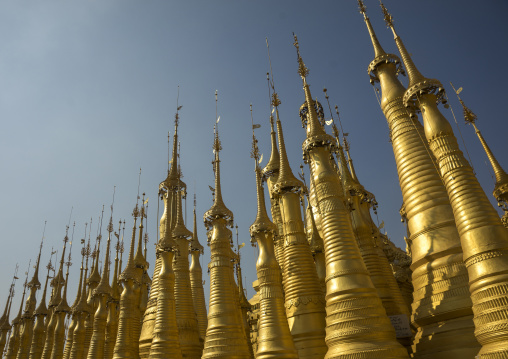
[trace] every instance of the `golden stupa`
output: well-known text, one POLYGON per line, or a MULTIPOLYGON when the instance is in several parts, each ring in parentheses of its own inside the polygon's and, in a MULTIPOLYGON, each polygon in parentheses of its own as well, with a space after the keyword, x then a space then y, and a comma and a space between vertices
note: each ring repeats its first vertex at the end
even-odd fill
MULTIPOLYGON (((233 251, 233 214, 222 198, 218 98, 215 91, 216 110, 213 131, 213 202, 203 216, 211 254, 207 266, 209 278, 204 277, 200 257, 205 251, 199 240, 195 196, 192 233, 185 219, 187 186, 182 180, 178 131, 181 106, 177 105, 171 158, 166 177, 160 184, 158 195, 164 206, 159 222, 152 278, 148 272, 146 221, 149 201, 138 191, 127 263, 122 269, 124 221, 120 220, 117 233, 113 228, 113 204, 107 228, 108 236, 101 254, 103 207, 94 250, 90 243, 92 223, 85 224, 78 289, 70 307, 68 288, 77 279, 69 276, 74 228, 70 240, 68 221, 58 271, 53 267, 51 254, 42 295, 37 303, 42 242, 31 281, 25 280, 20 308, 15 318, 10 321, 15 279, 10 286, 0 325, 0 357, 11 359, 279 359, 401 359, 503 359, 508 357, 508 176, 476 125, 477 117, 459 97, 466 123, 471 123, 496 175, 493 196, 505 213, 501 218, 480 185, 471 166, 459 148, 454 132, 438 106, 448 101, 441 81, 425 77, 418 69, 396 30, 393 18, 381 2, 385 22, 392 32, 401 57, 385 52, 376 35, 362 0, 357 1, 375 54, 367 69, 372 84, 379 87, 379 103, 389 129, 403 202, 400 214, 407 228, 407 251, 397 248, 372 220, 378 204, 374 193, 368 192, 356 174, 353 153, 338 116, 335 120, 325 91, 331 118, 325 117, 322 105, 312 97, 309 84, 309 70, 303 60, 298 39, 294 36, 297 59, 295 69, 301 79, 305 100, 298 110, 306 136, 301 150, 310 174, 306 180, 302 164, 301 180, 294 175, 286 150, 296 142, 284 137, 279 107, 284 94, 276 92, 272 73, 267 74, 270 103, 270 159, 263 169, 251 106, 252 142, 255 184, 244 190, 256 193, 256 203, 245 204, 258 209, 249 231, 251 243, 258 247, 254 298, 246 299, 237 229, 237 247, 233 251), (406 89, 397 76, 406 72, 410 83, 406 89), (205 298, 205 282, 211 287, 208 304, 205 298)), ((230 162, 221 167, 229 171, 230 162)))

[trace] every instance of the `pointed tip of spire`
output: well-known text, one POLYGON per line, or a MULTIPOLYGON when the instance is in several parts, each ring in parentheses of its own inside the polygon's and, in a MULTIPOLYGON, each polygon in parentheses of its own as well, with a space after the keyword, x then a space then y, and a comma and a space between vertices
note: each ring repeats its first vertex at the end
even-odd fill
POLYGON ((214 125, 214 142, 213 149, 215 157, 214 161, 215 181, 215 188, 214 190, 215 194, 214 198, 214 202, 211 208, 204 214, 204 218, 205 226, 210 227, 214 219, 218 219, 220 218, 225 220, 229 226, 233 226, 234 219, 233 214, 226 206, 223 201, 221 192, 220 171, 220 162, 219 153, 222 148, 221 143, 219 138, 218 129, 214 125))
POLYGON ((256 233, 263 232, 268 232, 275 233, 276 227, 270 220, 267 213, 264 194, 261 170, 258 163, 259 159, 259 150, 257 144, 257 140, 253 132, 253 139, 251 157, 254 157, 255 167, 256 184, 257 200, 257 214, 256 218, 254 222, 250 227, 250 233, 252 238, 256 233))
POLYGON ((193 232, 189 247, 191 251, 198 251, 202 254, 204 252, 204 248, 199 241, 198 236, 197 229, 196 208, 196 195, 194 195, 194 199, 193 220, 193 232))
POLYGON ((280 120, 277 115, 277 132, 279 145, 280 159, 280 163, 279 176, 276 183, 274 185, 273 191, 279 193, 297 190, 299 190, 303 187, 303 183, 295 177, 290 167, 290 166, 286 151, 285 146, 283 134, 282 127, 280 120))
POLYGON ((192 232, 189 231, 186 227, 183 220, 182 199, 182 192, 178 190, 177 197, 177 215, 176 222, 175 226, 173 230, 173 236, 176 238, 185 238, 187 239, 192 237, 192 232))
POLYGON ((271 134, 270 132, 271 140, 271 153, 270 158, 268 162, 262 171, 263 176, 265 179, 272 176, 278 175, 280 163, 280 157, 277 145, 277 140, 275 128, 275 121, 272 113, 270 117, 271 134))

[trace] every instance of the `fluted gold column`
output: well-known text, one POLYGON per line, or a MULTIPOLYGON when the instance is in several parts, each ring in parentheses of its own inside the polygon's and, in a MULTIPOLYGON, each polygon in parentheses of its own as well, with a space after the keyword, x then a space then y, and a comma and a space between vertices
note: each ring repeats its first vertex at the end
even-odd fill
POLYGON ((417 69, 400 38, 395 32, 391 16, 383 6, 386 22, 391 27, 398 48, 409 75, 409 84, 403 98, 404 104, 420 110, 423 118, 425 136, 434 155, 453 210, 457 229, 461 240, 464 261, 469 275, 469 288, 473 305, 475 328, 475 335, 482 347, 478 355, 479 358, 500 358, 508 356, 508 331, 501 329, 508 327, 508 306, 506 299, 508 292, 508 232, 504 227, 496 211, 492 206, 476 178, 471 167, 460 150, 450 124, 438 109, 437 102, 445 102, 442 84, 437 80, 425 78, 417 69))
MULTIPOLYGON (((377 291, 387 315, 392 320, 398 320, 400 330, 396 332, 397 340, 409 350, 412 334, 409 325, 409 311, 405 304, 386 257, 379 246, 378 230, 372 220, 370 213, 370 207, 376 204, 374 196, 361 185, 354 173, 354 167, 347 148, 351 173, 347 166, 343 149, 338 140, 339 132, 334 124, 334 131, 338 146, 338 154, 341 171, 341 177, 352 220, 352 225, 362 257, 373 284, 377 291)), ((345 138, 344 145, 349 146, 345 138)))
POLYGON ((88 316, 86 316, 85 323, 85 330, 84 353, 84 358, 87 358, 91 340, 93 333, 94 316, 98 308, 98 301, 94 293, 95 290, 100 282, 101 278, 98 268, 98 264, 100 252, 100 242, 102 237, 100 233, 97 239, 97 243, 96 250, 92 254, 93 260, 92 269, 89 277, 87 281, 88 286, 87 303, 90 309, 90 312, 88 316))
POLYGON ((235 289, 232 262, 232 251, 230 245, 231 232, 226 226, 233 226, 233 214, 224 204, 221 193, 220 180, 220 165, 219 154, 221 147, 217 131, 215 135, 213 148, 215 155, 214 165, 215 175, 215 196, 213 205, 204 215, 205 226, 211 233, 209 243, 211 250, 211 261, 208 267, 210 272, 210 294, 208 323, 202 359, 223 358, 248 359, 250 356, 242 324, 240 320, 240 309, 238 305, 238 293, 235 289))
POLYGON ((63 354, 65 342, 65 320, 67 315, 70 311, 70 308, 67 302, 67 293, 69 272, 70 260, 70 252, 69 254, 69 260, 67 263, 67 269, 64 288, 62 298, 59 304, 54 311, 54 316, 56 316, 56 322, 54 332, 53 347, 51 351, 50 359, 63 359, 63 354))
POLYGON ((45 286, 43 292, 39 305, 35 311, 34 310, 35 324, 33 330, 32 339, 31 344, 29 350, 29 359, 39 359, 41 358, 44 342, 45 329, 44 320, 48 313, 46 305, 46 300, 47 286, 49 278, 49 272, 52 267, 50 262, 48 266, 48 270, 46 278, 45 286))
POLYGON ((459 96, 460 90, 455 92, 463 108, 463 113, 466 124, 472 124, 481 144, 485 151, 494 172, 495 178, 495 182, 493 194, 494 197, 498 203, 498 206, 502 208, 504 212, 504 214, 501 219, 504 226, 508 229, 508 175, 504 169, 503 169, 494 155, 480 131, 476 125, 477 116, 468 108, 459 96))
POLYGON ((424 137, 423 128, 411 111, 405 109, 402 100, 405 89, 397 78, 397 73, 401 71, 398 57, 384 52, 377 39, 363 7, 364 17, 374 46, 375 58, 370 64, 368 69, 372 83, 379 81, 381 88, 381 108, 388 122, 408 224, 408 247, 412 256, 412 274, 414 289, 411 322, 418 329, 412 345, 415 358, 460 358, 473 356, 479 348, 473 334, 474 327, 472 320, 471 302, 467 285, 468 277, 462 258, 462 250, 452 211, 446 191, 433 162, 434 158, 431 154, 424 137))
POLYGON ((202 277, 202 269, 200 263, 200 257, 204 251, 203 246, 200 244, 197 233, 196 206, 194 203, 193 219, 194 217, 193 228, 193 235, 190 244, 191 257, 190 272, 190 277, 192 297, 198 322, 198 327, 200 339, 204 345, 204 339, 205 339, 207 324, 207 312, 202 277))
MULTIPOLYGON (((164 211, 161 217, 159 226, 160 234, 159 242, 166 232, 166 226, 173 228, 176 218, 176 194, 175 190, 180 184, 178 173, 177 159, 178 155, 178 127, 179 115, 177 111, 175 118, 175 130, 173 138, 173 143, 171 167, 168 171, 167 177, 159 186, 159 194, 162 198, 164 203, 164 211)), ((155 320, 157 313, 157 302, 159 294, 159 280, 158 276, 161 271, 162 264, 158 249, 156 249, 156 260, 154 269, 154 273, 152 281, 152 287, 149 296, 147 307, 143 317, 143 322, 141 330, 140 343, 139 349, 141 359, 147 359, 150 353, 150 348, 154 333, 155 320)), ((168 142, 169 140, 169 132, 168 134, 168 142)))
POLYGON ((42 240, 35 268, 34 274, 31 280, 27 285, 29 289, 29 295, 27 299, 22 317, 22 327, 20 335, 20 340, 19 349, 16 358, 19 359, 29 359, 30 347, 32 341, 34 321, 34 312, 36 308, 36 292, 40 287, 41 285, 38 278, 40 261, 43 244, 42 240))
POLYGON ((18 314, 13 320, 12 322, 11 335, 9 339, 7 348, 5 356, 5 359, 15 359, 17 355, 19 349, 20 335, 20 329, 23 304, 26 292, 28 273, 27 275, 27 279, 25 280, 23 293, 18 314))
POLYGON ((286 153, 281 123, 279 118, 278 107, 280 102, 275 92, 272 103, 275 108, 280 157, 280 170, 278 179, 273 188, 273 193, 277 196, 281 212, 283 226, 284 244, 283 258, 284 268, 283 285, 284 289, 286 314, 295 345, 300 359, 322 359, 327 349, 325 341, 325 309, 323 295, 319 282, 310 247, 305 234, 300 205, 300 193, 303 183, 295 178, 291 170, 286 153))
POLYGON ((123 290, 120 299, 120 311, 119 318, 118 333, 115 345, 113 359, 137 359, 139 355, 139 332, 137 331, 140 321, 139 305, 141 280, 143 272, 142 268, 138 268, 135 263, 134 254, 136 231, 136 224, 139 214, 138 204, 133 211, 134 223, 132 233, 132 238, 130 246, 129 257, 126 266, 119 279, 123 285, 123 290), (136 326, 136 320, 138 323, 136 326))
POLYGON ((3 353, 7 339, 7 334, 11 328, 10 322, 9 321, 10 311, 12 300, 13 293, 14 283, 12 283, 10 289, 5 309, 0 321, 0 353, 3 353))
POLYGON ((388 318, 363 261, 353 233, 350 216, 344 202, 343 189, 335 168, 330 158, 333 139, 327 135, 318 120, 317 115, 306 79, 308 72, 300 56, 298 44, 295 36, 295 46, 297 50, 300 76, 302 77, 308 111, 305 117, 307 137, 303 144, 304 160, 309 163, 311 180, 315 187, 318 210, 321 216, 327 270, 326 285, 327 332, 326 341, 328 348, 325 358, 352 358, 356 357, 369 358, 389 357, 394 358, 408 358, 407 351, 395 340, 395 331, 388 318))
POLYGON ((60 303, 62 299, 61 292, 65 282, 63 274, 63 270, 66 248, 66 246, 69 240, 68 235, 69 226, 66 229, 66 234, 64 238, 64 244, 60 261, 59 270, 51 282, 51 286, 53 287, 51 298, 48 306, 49 312, 49 316, 46 321, 46 335, 43 352, 41 358, 44 359, 50 359, 54 344, 55 330, 58 320, 58 316, 55 311, 56 308, 60 303))
MULTIPOLYGON (((86 243, 81 251, 82 258, 80 270, 80 275, 77 293, 74 303, 70 306, 70 313, 71 321, 68 327, 64 350, 63 355, 63 359, 69 359, 71 351, 73 340, 74 330, 76 326, 78 320, 78 316, 75 310, 79 302, 81 295, 82 289, 82 285, 84 266, 84 259, 86 252, 86 243)), ((86 237, 86 229, 85 231, 85 239, 86 237)))
POLYGON ((197 318, 192 299, 192 295, 189 268, 189 239, 193 234, 186 228, 183 222, 182 205, 182 188, 180 188, 176 194, 177 198, 177 216, 176 223, 172 233, 178 247, 178 253, 173 260, 173 270, 175 274, 175 284, 174 289, 176 313, 181 352, 184 358, 200 359, 202 352, 202 346, 199 340, 199 335, 197 318))
POLYGON ((113 230, 112 215, 107 228, 108 232, 108 236, 103 269, 101 280, 93 293, 93 297, 97 298, 98 306, 94 316, 93 332, 90 343, 90 348, 87 354, 87 359, 104 359, 106 329, 106 325, 108 314, 107 304, 111 294, 111 287, 109 283, 109 267, 111 235, 113 230))
MULTIPOLYGON (((164 358, 182 358, 176 315, 174 294, 175 276, 172 265, 174 253, 177 249, 177 245, 172 236, 172 231, 171 220, 169 216, 165 216, 161 221, 161 228, 165 229, 161 234, 161 238, 157 246, 157 254, 160 264, 160 271, 157 275, 158 279, 158 291, 156 313, 154 321, 153 336, 149 353, 149 359, 164 358)), ((169 204, 168 197, 173 195, 168 186, 165 190, 160 192, 167 207, 169 204)), ((176 167, 176 161, 172 164, 176 167)))
POLYGON ((269 161, 262 171, 263 175, 263 180, 266 181, 271 205, 270 208, 273 222, 276 226, 276 231, 274 234, 274 242, 275 254, 281 270, 281 274, 283 277, 283 254, 284 244, 281 212, 277 198, 273 194, 273 186, 277 181, 279 175, 280 157, 277 145, 276 133, 274 126, 274 118, 272 114, 270 117, 271 134, 271 153, 269 161))
POLYGON ((253 149, 252 153, 255 160, 255 168, 257 199, 257 216, 250 228, 251 241, 256 243, 259 247, 259 253, 256 266, 259 288, 259 318, 257 324, 257 345, 255 354, 257 359, 281 358, 288 359, 296 359, 298 356, 289 327, 284 306, 284 298, 280 278, 280 268, 275 255, 273 237, 278 228, 270 220, 267 215, 261 175, 258 163, 259 152, 256 140, 253 135, 253 149))
MULTIPOLYGON (((240 308, 241 316, 241 320, 245 334, 246 341, 249 352, 252 359, 256 358, 255 357, 251 341, 250 340, 249 312, 251 311, 252 307, 245 295, 243 284, 241 267, 240 254, 240 248, 238 248, 236 267, 236 272, 238 292, 238 299, 240 308)), ((236 228, 237 232, 238 234, 238 228, 236 228)))
POLYGON ((118 321, 120 293, 120 289, 118 281, 118 275, 119 261, 118 254, 121 248, 119 235, 122 221, 120 221, 118 234, 114 233, 117 238, 115 262, 114 271, 112 278, 111 291, 111 295, 108 300, 107 305, 108 313, 106 325, 104 355, 104 359, 112 359, 113 357, 114 348, 118 331, 118 321))
POLYGON ((86 258, 85 271, 83 278, 82 288, 78 303, 73 310, 73 313, 76 317, 76 324, 72 336, 73 340, 70 351, 69 359, 87 359, 84 355, 84 343, 86 334, 85 323, 85 319, 90 313, 92 309, 87 303, 87 284, 88 264, 88 260, 91 254, 90 241, 89 239, 88 243, 83 251, 86 258))

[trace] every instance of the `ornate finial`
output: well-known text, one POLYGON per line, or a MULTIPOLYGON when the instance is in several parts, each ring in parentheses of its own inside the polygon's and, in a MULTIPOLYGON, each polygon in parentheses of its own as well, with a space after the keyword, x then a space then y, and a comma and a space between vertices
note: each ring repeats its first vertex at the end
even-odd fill
POLYGON ((213 150, 215 157, 213 162, 215 175, 214 202, 212 206, 204 215, 205 226, 210 227, 214 219, 219 218, 225 219, 229 226, 233 226, 233 214, 224 204, 221 193, 220 178, 220 162, 219 153, 222 148, 219 138, 218 127, 218 123, 220 119, 217 108, 217 89, 215 93, 216 103, 216 122, 214 128, 214 141, 213 150))
POLYGON ((455 88, 451 82, 450 83, 450 84, 457 96, 457 97, 463 108, 464 119, 467 125, 468 124, 473 124, 473 127, 474 126, 477 119, 477 116, 468 108, 460 97, 459 95, 462 91, 462 87, 458 88, 460 89, 455 89, 455 88))
POLYGON ((308 69, 305 65, 300 55, 299 46, 298 40, 296 35, 293 32, 294 42, 295 40, 294 45, 297 51, 298 62, 299 64, 298 72, 304 81, 306 77, 309 73, 309 71, 308 69))
POLYGON ((366 16, 366 6, 365 6, 363 1, 362 0, 358 0, 359 10, 360 13, 366 16))
POLYGON ((413 61, 410 54, 405 47, 400 37, 395 31, 393 23, 393 17, 387 10, 383 3, 380 0, 380 5, 383 12, 385 21, 388 27, 390 27, 393 33, 395 40, 397 46, 407 71, 409 83, 406 91, 403 97, 403 103, 407 108, 419 110, 418 98, 423 95, 428 94, 435 94, 437 102, 446 103, 445 93, 442 84, 437 80, 424 77, 419 71, 413 61))
POLYGON ((384 5, 381 0, 380 1, 380 6, 382 10, 384 16, 384 20, 386 24, 386 26, 392 28, 392 30, 394 26, 393 22, 393 18, 391 14, 389 13, 387 9, 384 5))
MULTIPOLYGON (((257 145, 258 141, 255 135, 253 129, 252 140, 252 147, 251 156, 255 162, 256 189, 257 195, 257 215, 254 223, 250 226, 251 242, 254 240, 254 234, 261 232, 268 232, 275 233, 276 227, 270 220, 267 213, 265 201, 264 194, 261 171, 259 165, 259 150, 257 145)), ((237 230, 237 246, 238 244, 238 226, 236 226, 237 230)), ((240 257, 240 255, 238 247, 238 253, 240 257)))
POLYGON ((302 182, 297 179, 292 172, 287 155, 286 151, 281 122, 278 116, 278 111, 276 111, 277 115, 276 123, 280 155, 279 176, 276 183, 274 185, 273 190, 275 193, 280 192, 295 191, 299 191, 302 187, 302 182))

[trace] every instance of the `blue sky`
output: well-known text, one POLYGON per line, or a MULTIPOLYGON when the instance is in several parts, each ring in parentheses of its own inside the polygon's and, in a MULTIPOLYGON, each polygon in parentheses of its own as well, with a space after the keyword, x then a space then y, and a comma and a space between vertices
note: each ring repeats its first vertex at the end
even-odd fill
MULTIPOLYGON (((240 242, 249 242, 248 228, 255 218, 255 181, 250 150, 251 133, 249 104, 253 104, 254 121, 263 125, 257 132, 265 164, 269 157, 269 108, 266 75, 268 68, 265 37, 269 37, 275 85, 282 102, 280 110, 289 158, 296 173, 301 162, 301 145, 305 136, 297 111, 304 99, 291 32, 298 34, 302 56, 311 73, 308 78, 313 96, 325 104, 322 88, 327 86, 332 105, 338 104, 345 131, 350 133, 351 151, 360 180, 379 202, 379 221, 384 220, 389 237, 402 248, 405 231, 400 222, 401 195, 386 122, 375 97, 366 69, 374 54, 362 16, 358 13, 356 1, 324 1, 311 3, 304 1, 181 1, 83 1, 79 2, 6 0, 0 3, 0 164, 2 168, 0 222, 2 230, 0 305, 4 303, 16 262, 22 274, 36 256, 45 220, 47 224, 42 260, 46 265, 51 247, 60 250, 70 211, 73 206, 72 222, 76 221, 69 299, 72 303, 77 285, 79 255, 77 246, 84 233, 84 223, 93 218, 92 238, 96 236, 98 215, 105 204, 104 235, 114 185, 116 189, 114 222, 127 217, 127 234, 132 226, 131 212, 136 200, 139 167, 142 167, 141 188, 150 197, 148 219, 150 276, 153 272, 154 248, 157 226, 157 190, 167 171, 167 130, 172 132, 178 84, 180 88, 181 120, 181 165, 189 195, 187 210, 188 228, 192 228, 192 195, 197 192, 199 237, 206 250, 202 260, 207 297, 209 289, 206 267, 210 259, 201 215, 212 205, 208 185, 213 185, 211 145, 215 115, 214 90, 219 92, 220 133, 223 147, 221 167, 224 200, 239 226, 240 242)), ((460 106, 448 83, 463 87, 462 98, 478 116, 478 125, 504 169, 508 169, 506 134, 508 130, 505 107, 508 92, 503 79, 508 46, 505 18, 508 8, 505 1, 385 1, 395 19, 395 26, 421 72, 427 77, 438 78, 444 84, 478 178, 490 197, 494 186, 484 153, 471 127, 463 124, 460 106)), ((371 21, 386 52, 396 52, 392 34, 385 26, 377 1, 366 1, 371 21)), ((246 245, 242 255, 249 297, 254 293, 249 284, 255 279, 256 250, 246 245)), ((443 110, 460 138, 450 110, 443 110)), ((21 292, 20 278, 14 303, 19 303, 21 292)))

